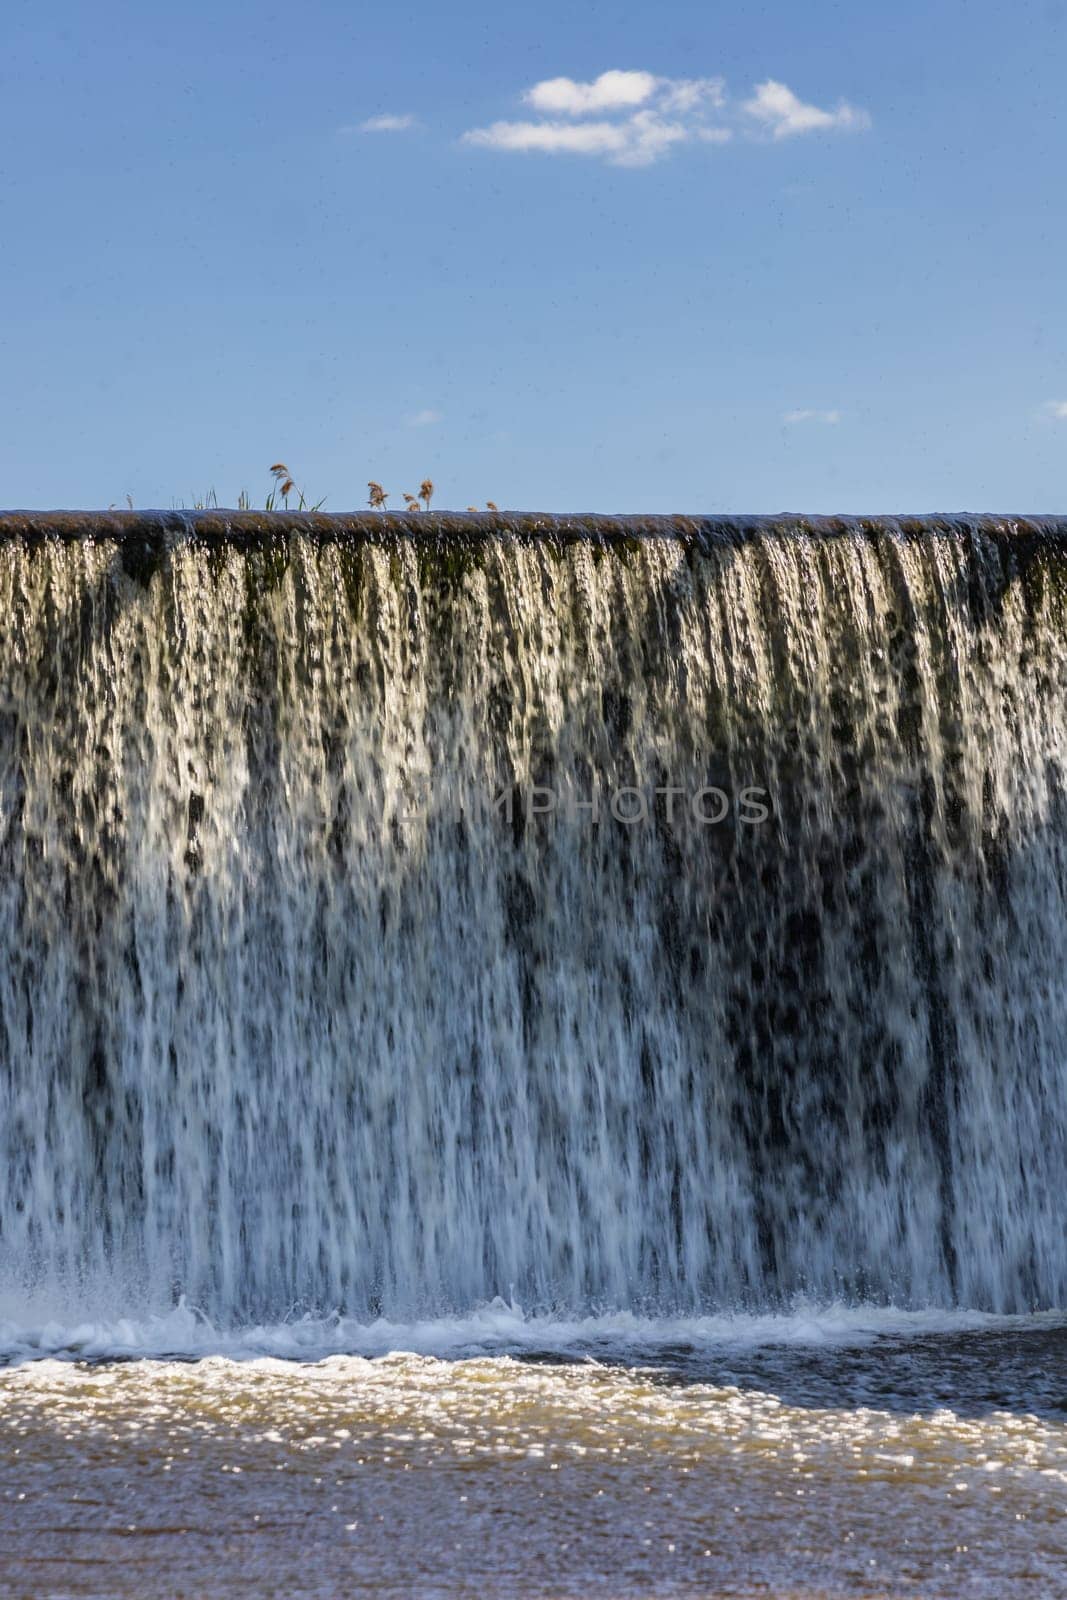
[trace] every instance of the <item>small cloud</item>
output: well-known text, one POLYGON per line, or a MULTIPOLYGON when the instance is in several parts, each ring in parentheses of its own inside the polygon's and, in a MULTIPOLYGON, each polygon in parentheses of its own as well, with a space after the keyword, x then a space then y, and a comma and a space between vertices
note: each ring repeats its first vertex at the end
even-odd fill
POLYGON ((726 105, 725 83, 722 78, 709 77, 697 79, 659 79, 660 92, 659 103, 663 110, 679 113, 693 112, 704 105, 720 109, 726 105))
POLYGON ((771 79, 757 85, 752 97, 744 102, 730 101, 722 77, 667 78, 648 71, 612 69, 585 83, 568 77, 547 78, 524 91, 521 98, 538 119, 501 121, 465 132, 462 140, 469 145, 505 151, 588 156, 628 168, 650 166, 681 144, 724 145, 739 131, 751 138, 769 137, 775 140, 818 129, 869 127, 868 115, 842 101, 833 112, 803 103, 787 86, 771 79))
POLYGON ((677 122, 663 121, 652 111, 641 111, 631 118, 625 127, 627 137, 625 147, 615 159, 615 164, 627 166, 644 166, 655 162, 675 144, 685 142, 690 136, 689 130, 677 122))
POLYGON ((730 139, 730 130, 707 123, 707 112, 725 104, 724 84, 720 78, 670 79, 645 71, 610 70, 588 83, 562 77, 540 81, 521 95, 525 104, 543 115, 543 120, 503 121, 464 134, 464 142, 480 147, 511 151, 592 156, 617 166, 644 167, 656 162, 675 146, 693 140, 718 144, 730 139))
POLYGON ((1047 402, 1044 408, 1046 414, 1055 419, 1067 421, 1067 400, 1062 401, 1051 401, 1047 402))
POLYGON ((783 421, 790 425, 813 422, 831 425, 839 423, 841 419, 841 412, 837 410, 823 410, 806 408, 786 412, 783 416, 783 421))
POLYGON ((742 110, 765 126, 773 139, 777 140, 816 130, 864 129, 870 127, 870 118, 867 113, 842 101, 834 111, 827 111, 803 102, 783 83, 769 79, 757 86, 754 95, 742 105, 742 110))
POLYGON ((480 147, 511 151, 567 152, 594 155, 609 155, 617 153, 622 147, 624 140, 620 125, 607 123, 564 124, 559 122, 517 122, 499 121, 486 128, 470 130, 463 135, 464 142, 480 147))
POLYGON ((367 119, 358 125, 358 131, 365 133, 399 132, 409 130, 417 126, 417 118, 412 114, 383 114, 367 119))
POLYGON ((415 428, 430 426, 443 421, 443 413, 438 410, 427 408, 411 415, 406 419, 407 426, 415 428))
POLYGON ((473 130, 463 136, 466 142, 480 147, 511 151, 573 154, 599 156, 616 165, 643 166, 653 163, 673 145, 688 138, 687 130, 679 124, 664 122, 650 112, 640 112, 622 122, 498 122, 487 128, 473 130))
POLYGON ((660 80, 647 71, 608 70, 591 82, 581 83, 566 77, 558 77, 537 83, 523 94, 522 99, 536 111, 553 115, 582 116, 644 105, 654 93, 660 80))

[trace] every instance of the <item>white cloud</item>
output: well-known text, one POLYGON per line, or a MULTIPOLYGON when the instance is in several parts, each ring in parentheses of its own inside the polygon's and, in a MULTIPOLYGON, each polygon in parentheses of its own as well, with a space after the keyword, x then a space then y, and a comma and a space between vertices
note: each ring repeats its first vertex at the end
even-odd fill
POLYGON ((707 111, 719 109, 725 101, 722 79, 669 79, 643 71, 610 70, 587 84, 563 77, 541 81, 523 93, 524 103, 543 115, 542 120, 502 121, 464 134, 465 143, 507 151, 577 154, 601 158, 615 165, 635 167, 652 165, 677 144, 695 140, 711 143, 726 142, 731 130, 706 123, 707 111))
POLYGON ((485 129, 472 130, 463 137, 467 143, 483 147, 511 151, 554 153, 570 153, 603 157, 614 165, 643 166, 653 163, 674 144, 686 140, 690 135, 681 124, 665 122, 650 112, 640 112, 622 122, 498 122, 485 129))
POLYGON ((513 151, 569 152, 590 155, 618 155, 626 141, 622 125, 604 122, 580 124, 553 122, 515 122, 499 121, 486 128, 470 130, 463 137, 465 142, 482 147, 513 151))
POLYGON ((417 118, 412 114, 384 114, 370 118, 358 125, 359 131, 368 133, 408 131, 417 125, 417 118))
POLYGON ((674 79, 659 77, 647 71, 608 70, 591 82, 584 83, 565 77, 544 80, 524 92, 522 98, 534 110, 548 115, 577 117, 629 110, 646 106, 654 99, 657 111, 691 112, 704 103, 718 107, 724 103, 724 84, 720 78, 674 79))
POLYGON ((755 94, 743 104, 742 110, 765 126, 773 139, 777 140, 816 130, 843 129, 863 129, 870 126, 870 119, 867 113, 842 102, 831 112, 803 102, 784 84, 771 78, 756 86, 755 94))
POLYGON ((659 79, 660 92, 659 103, 663 110, 680 113, 693 111, 705 104, 717 109, 724 107, 726 103, 725 84, 722 78, 702 78, 698 79, 659 79))
POLYGON ((786 86, 771 79, 757 86, 751 99, 732 104, 721 77, 667 78, 645 71, 612 69, 585 83, 564 76, 541 81, 523 92, 521 99, 539 118, 513 121, 503 120, 464 133, 463 141, 474 146, 514 152, 568 153, 600 159, 619 166, 650 166, 676 146, 687 143, 726 144, 738 130, 750 136, 778 139, 821 128, 869 127, 869 116, 843 102, 832 112, 805 104, 786 86))
POLYGON ((642 166, 651 164, 668 151, 672 145, 686 141, 690 136, 689 130, 678 122, 666 122, 651 111, 642 111, 633 116, 626 125, 627 141, 625 148, 616 159, 616 164, 631 166, 642 166))
POLYGON ((413 414, 407 418, 407 427, 423 427, 433 425, 443 420, 443 413, 438 410, 428 408, 413 414))
POLYGON ((1067 421, 1067 401, 1050 401, 1046 403, 1045 410, 1048 415, 1058 420, 1063 420, 1067 421))
POLYGON ((537 83, 523 94, 522 99, 536 111, 552 115, 581 116, 643 106, 653 95, 660 81, 652 73, 641 71, 608 70, 591 82, 581 83, 566 77, 558 77, 537 83))
POLYGON ((841 412, 837 410, 822 410, 805 408, 791 411, 784 414, 783 421, 790 425, 808 422, 817 422, 830 425, 837 424, 841 419, 841 412))

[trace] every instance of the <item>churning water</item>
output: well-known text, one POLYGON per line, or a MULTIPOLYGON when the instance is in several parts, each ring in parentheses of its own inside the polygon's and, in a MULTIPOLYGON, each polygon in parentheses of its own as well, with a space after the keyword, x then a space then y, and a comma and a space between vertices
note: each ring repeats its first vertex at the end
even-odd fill
MULTIPOLYGON (((933 1541, 911 1568, 868 1526, 858 1564, 818 1567, 825 1536, 789 1513, 817 1556, 759 1568, 773 1593, 897 1593, 962 1593, 982 1563, 939 1559, 942 1506, 963 1460, 1041 1533, 1012 1546, 1011 1577, 1052 1593, 1051 1501, 1066 1483, 1061 1389, 1003 1351, 1040 1348, 1039 1370, 1063 1373, 1063 1325, 1045 1315, 1067 1305, 1067 524, 1000 519, 840 522, 282 517, 0 518, 0 1350, 9 1356, 216 1356, 195 1369, 22 1366, 5 1377, 6 1433, 36 1472, 76 1486, 95 1460, 105 1499, 142 1449, 160 1466, 184 1427, 220 1469, 266 1470, 277 1440, 327 1482, 333 1438, 376 1439, 363 1482, 393 1482, 381 1436, 400 1440, 394 1466, 559 1457, 578 1508, 614 1484, 604 1550, 636 1537, 643 1486, 705 1465, 704 1498, 685 1488, 685 1563, 610 1568, 616 1591, 699 1592, 707 1518, 750 1494, 768 1517, 808 1459, 828 1517, 863 1518, 853 1491, 873 1474, 933 1541), (863 1335, 862 1401, 785 1365, 739 1373, 708 1352, 830 1337, 863 1335), (936 1341, 905 1399, 884 1392, 882 1339, 936 1341), (965 1348, 1008 1367, 948 1427, 965 1348), (902 1442, 893 1415, 910 1405, 927 1418, 902 1442), (279 1378, 275 1356, 331 1359, 279 1378), (756 1412, 771 1391, 784 1397, 769 1434, 756 1412), (440 1388, 458 1407, 436 1445, 440 1388), (299 1427, 286 1384, 311 1386, 299 1427)), ((500 1593, 570 1593, 529 1512, 527 1550, 542 1578, 494 1565, 500 1593)), ((282 1537, 254 1592, 335 1593, 336 1566, 281 1573, 282 1537)), ((167 1514, 186 1528, 211 1524, 212 1491, 188 1480, 167 1514)), ((130 1581, 130 1592, 238 1593, 244 1554, 227 1584, 130 1581)), ((760 1591, 742 1540, 715 1570, 760 1591)), ((412 1489, 410 1540, 431 1514, 412 1489)), ((21 1523, 29 1562, 42 1524, 21 1523)), ((509 1469, 507 1496, 536 1492, 509 1469)), ((388 1587, 368 1554, 368 1588, 388 1587)))

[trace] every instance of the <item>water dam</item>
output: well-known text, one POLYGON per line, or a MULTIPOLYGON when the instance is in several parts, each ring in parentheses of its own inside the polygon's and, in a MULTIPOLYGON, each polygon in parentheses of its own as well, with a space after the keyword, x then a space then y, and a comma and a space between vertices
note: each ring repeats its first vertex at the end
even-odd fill
POLYGON ((862 520, 263 515, 222 513, 0 516, 0 1287, 9 1297, 57 1286, 164 1309, 180 1297, 231 1324, 311 1312, 403 1318, 465 1311, 499 1297, 548 1311, 692 1312, 785 1306, 797 1297, 1013 1312, 1067 1304, 1067 521, 988 517, 862 520))

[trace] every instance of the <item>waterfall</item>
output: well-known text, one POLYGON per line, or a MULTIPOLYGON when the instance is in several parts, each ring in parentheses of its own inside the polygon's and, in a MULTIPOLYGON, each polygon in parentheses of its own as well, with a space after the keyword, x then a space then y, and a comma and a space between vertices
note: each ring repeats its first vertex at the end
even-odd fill
POLYGON ((240 516, 0 517, 0 1285, 109 1284, 152 1305, 183 1295, 221 1319, 279 1318, 296 1309, 427 1316, 509 1296, 532 1308, 690 1310, 781 1305, 797 1295, 1012 1310, 1067 1303, 1067 790, 1067 524, 990 518, 862 521, 240 516))

